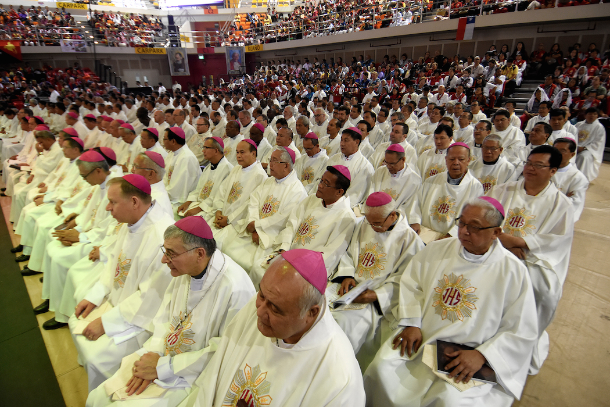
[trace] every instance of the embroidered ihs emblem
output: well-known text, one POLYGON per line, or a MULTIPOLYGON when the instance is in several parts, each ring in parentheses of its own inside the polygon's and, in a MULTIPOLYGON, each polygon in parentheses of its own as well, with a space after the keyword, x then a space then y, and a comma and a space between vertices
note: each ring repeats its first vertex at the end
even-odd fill
POLYGON ((479 180, 483 186, 484 190, 484 192, 486 192, 491 189, 491 188, 497 184, 497 178, 492 175, 488 175, 488 176, 480 178, 479 180))
POLYGON ((280 203, 277 199, 272 196, 274 195, 269 195, 266 199, 260 209, 259 216, 262 219, 271 216, 276 213, 279 207, 280 203))
POLYGON ((168 174, 168 182, 171 181, 172 173, 173 175, 174 166, 171 166, 169 169, 167 176, 168 174))
POLYGON ((425 179, 426 179, 442 172, 446 172, 446 168, 444 165, 440 164, 434 164, 429 167, 428 168, 425 174, 425 179))
POLYGON ((453 197, 449 196, 443 196, 445 197, 440 197, 432 207, 433 212, 432 217, 439 222, 443 222, 445 223, 454 218, 457 212, 453 208, 455 207, 456 203, 453 197))
POLYGON ((309 166, 302 171, 301 178, 303 185, 306 185, 312 182, 314 174, 313 170, 311 166, 309 166))
POLYGON ((77 193, 81 191, 82 187, 80 183, 78 183, 73 189, 71 194, 70 197, 74 197, 77 193))
POLYGON ((580 130, 578 133, 578 142, 581 143, 587 140, 589 136, 589 131, 585 130, 580 130))
POLYGON ((381 251, 382 247, 376 243, 369 243, 365 245, 364 251, 360 253, 358 260, 357 274, 359 277, 370 278, 372 279, 380 275, 380 271, 385 270, 386 257, 387 255, 381 251))
POLYGON ((199 199, 203 201, 204 200, 208 198, 213 188, 214 184, 213 180, 208 180, 204 185, 200 192, 199 197, 199 199))
POLYGON ((505 233, 518 237, 524 237, 532 233, 536 230, 536 226, 531 222, 537 217, 534 215, 529 215, 524 206, 523 208, 509 209, 504 226, 505 233))
POLYGON ((384 192, 388 194, 395 200, 398 198, 398 192, 395 190, 391 188, 386 188, 388 189, 385 189, 381 192, 384 192))
POLYGON ((243 189, 239 181, 235 181, 237 182, 234 182, 229 193, 227 200, 228 203, 233 203, 237 201, 240 197, 243 189))
POLYGON ((438 281, 438 286, 434 288, 433 301, 432 306, 435 307, 435 313, 440 315, 442 320, 449 319, 452 323, 458 320, 463 321, 465 317, 472 317, 472 311, 476 309, 475 302, 479 299, 474 293, 477 289, 471 286, 469 280, 462 277, 464 275, 456 276, 452 272, 449 276, 444 275, 442 279, 438 281))
POLYGON ((115 272, 114 281, 114 288, 117 289, 124 287, 125 282, 130 270, 132 259, 126 259, 122 251, 121 252, 117 260, 117 264, 115 272))
POLYGON ((293 244, 299 244, 303 246, 310 243, 314 239, 317 232, 316 230, 319 226, 315 222, 315 217, 311 216, 305 220, 301 223, 293 240, 293 244))
POLYGON ((271 405, 272 399, 269 394, 271 383, 266 380, 267 372, 261 372, 259 364, 253 368, 246 364, 243 371, 238 369, 223 401, 222 407, 236 407, 239 401, 243 401, 248 407, 258 407, 271 405))
POLYGON ((193 315, 191 314, 182 322, 183 314, 182 310, 179 315, 172 317, 172 320, 170 324, 170 330, 165 339, 165 355, 174 356, 177 354, 189 352, 192 345, 196 342, 192 339, 195 334, 191 331, 192 324, 191 320, 193 315))

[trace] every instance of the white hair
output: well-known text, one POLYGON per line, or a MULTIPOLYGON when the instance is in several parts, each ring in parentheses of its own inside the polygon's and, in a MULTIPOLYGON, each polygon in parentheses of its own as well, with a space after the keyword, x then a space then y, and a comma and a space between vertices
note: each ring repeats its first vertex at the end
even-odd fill
POLYGON ((317 304, 321 310, 323 309, 325 296, 316 288, 311 284, 305 280, 303 289, 300 298, 299 296, 300 317, 304 318, 309 310, 317 304))
POLYGON ((493 141, 497 142, 500 148, 503 148, 502 139, 499 135, 495 134, 491 134, 487 136, 484 138, 483 143, 486 141, 493 141))
POLYGON ((491 226, 498 227, 503 223, 504 218, 497 208, 489 202, 480 198, 473 198, 467 201, 463 207, 462 214, 467 206, 472 206, 481 208, 485 210, 483 217, 488 221, 491 226))
POLYGON ((363 212, 365 215, 370 213, 376 211, 380 212, 381 216, 385 218, 387 218, 391 213, 396 211, 397 207, 396 203, 394 199, 390 199, 392 200, 388 203, 384 205, 375 207, 371 207, 365 204, 363 208, 363 212))
POLYGON ((280 151, 281 153, 279 158, 281 162, 284 162, 288 164, 290 170, 292 171, 293 167, 294 163, 293 165, 292 159, 286 148, 278 146, 279 147, 276 147, 274 151, 280 151))

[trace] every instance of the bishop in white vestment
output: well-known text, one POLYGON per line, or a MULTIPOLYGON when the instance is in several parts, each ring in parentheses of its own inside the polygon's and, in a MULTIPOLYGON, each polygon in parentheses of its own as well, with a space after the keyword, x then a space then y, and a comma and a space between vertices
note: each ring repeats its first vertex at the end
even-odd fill
POLYGON ((598 111, 594 108, 588 108, 585 114, 585 120, 577 123, 576 127, 578 131, 578 154, 576 158, 576 163, 578 168, 587 178, 590 183, 598 176, 600 167, 603 160, 604 151, 606 142, 606 134, 605 129, 598 119, 598 111))
POLYGON ((317 187, 314 180, 321 178, 322 174, 326 171, 326 165, 328 160, 328 156, 325 149, 321 149, 318 136, 315 133, 311 132, 304 136, 302 141, 305 154, 301 155, 301 157, 297 158, 294 166, 294 170, 298 178, 304 186, 307 193, 309 194, 313 188, 317 187))
POLYGON ((501 137, 495 135, 491 135, 486 137, 482 144, 481 149, 482 154, 481 159, 471 162, 469 170, 475 178, 479 180, 483 186, 485 193, 494 186, 516 179, 519 174, 517 174, 514 166, 504 158, 502 154, 503 150, 501 137))
POLYGON ((574 209, 574 222, 578 221, 584 208, 586 192, 589 186, 589 182, 582 172, 574 164, 570 162, 575 155, 577 147, 575 140, 572 138, 561 138, 555 140, 554 145, 562 155, 562 162, 556 173, 553 175, 552 180, 560 191, 564 193, 570 200, 574 209))

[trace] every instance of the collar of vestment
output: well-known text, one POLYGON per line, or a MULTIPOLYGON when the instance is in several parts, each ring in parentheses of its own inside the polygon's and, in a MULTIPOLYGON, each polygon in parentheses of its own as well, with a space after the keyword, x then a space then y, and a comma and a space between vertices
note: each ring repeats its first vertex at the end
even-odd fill
POLYGON ((459 256, 465 260, 472 263, 479 264, 483 263, 490 257, 492 252, 493 252, 497 245, 498 240, 496 239, 487 251, 487 252, 482 255, 476 255, 469 252, 462 246, 460 246, 459 256))
POLYGON ((447 173, 447 182, 451 185, 459 185, 465 176, 466 174, 456 179, 451 178, 448 172, 447 173))
POLYGON ((343 196, 340 198, 332 204, 327 204, 322 201, 323 206, 327 209, 331 209, 333 207, 337 204, 341 202, 347 198, 344 196, 343 196))
POLYGON ((565 167, 561 168, 558 168, 557 172, 562 173, 566 172, 570 169, 571 165, 571 163, 568 163, 565 167))
POLYGON ((155 201, 153 200, 150 206, 140 219, 135 223, 130 225, 128 223, 129 232, 132 233, 136 233, 143 224, 144 223, 146 218, 152 210, 155 204, 155 201))
POLYGON ((213 171, 217 169, 217 168, 220 164, 225 158, 224 156, 215 164, 214 164, 210 162, 210 167, 212 172, 213 171))
POLYGON ((254 163, 249 166, 244 168, 243 166, 242 168, 242 172, 247 172, 253 169, 254 167, 258 162, 259 161, 255 161, 254 163))
POLYGON ((348 161, 350 161, 356 157, 356 154, 360 153, 358 152, 360 151, 356 151, 355 153, 349 156, 347 156, 343 154, 342 155, 343 160, 348 161))
POLYGON ((289 174, 281 179, 277 179, 277 177, 275 180, 277 184, 280 184, 287 180, 294 172, 295 171, 291 171, 289 174))
POLYGON ((484 165, 494 165, 500 160, 500 156, 497 157, 499 158, 494 161, 487 161, 483 160, 484 165))
POLYGON ((406 168, 406 163, 402 170, 399 171, 394 174, 390 173, 391 177, 393 178, 397 178, 401 176, 404 172, 406 168))

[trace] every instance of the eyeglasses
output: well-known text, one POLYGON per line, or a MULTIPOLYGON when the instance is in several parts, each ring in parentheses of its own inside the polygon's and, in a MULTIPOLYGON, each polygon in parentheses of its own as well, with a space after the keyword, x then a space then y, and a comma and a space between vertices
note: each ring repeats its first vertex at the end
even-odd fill
POLYGON ((534 168, 538 170, 543 168, 547 168, 551 166, 549 165, 545 165, 538 163, 532 163, 529 161, 523 162, 523 164, 524 167, 529 166, 534 168))
POLYGON ((178 254, 170 254, 164 246, 160 246, 160 249, 164 255, 168 258, 169 261, 172 261, 179 256, 180 256, 191 251, 200 248, 198 247, 197 247, 190 249, 178 254))
POLYGON ((144 170, 155 171, 154 169, 150 168, 140 167, 134 164, 132 166, 132 171, 137 170, 144 170))
POLYGON ((82 178, 86 180, 89 175, 94 172, 97 168, 95 168, 87 174, 85 175, 80 174, 82 178))
POLYGON ((481 230, 490 229, 497 227, 498 226, 480 227, 468 224, 465 223, 461 221, 459 217, 455 220, 457 227, 460 228, 466 227, 469 234, 472 234, 480 232, 481 230))
POLYGON ((376 229, 380 229, 384 228, 384 226, 388 219, 392 214, 394 212, 392 212, 385 218, 381 224, 373 224, 367 221, 372 228, 376 229))
POLYGON ((270 160, 270 164, 287 164, 287 162, 283 162, 276 160, 270 160))
POLYGON ((327 181, 321 180, 319 184, 321 186, 325 188, 337 188, 335 187, 330 185, 327 181))
POLYGON ((481 148, 482 150, 494 152, 500 149, 500 147, 490 147, 482 146, 481 148))

